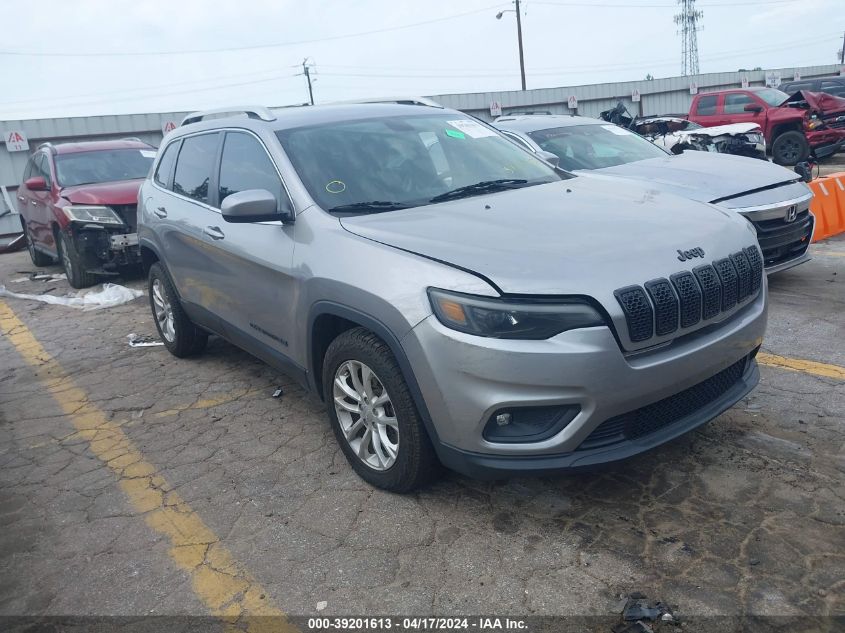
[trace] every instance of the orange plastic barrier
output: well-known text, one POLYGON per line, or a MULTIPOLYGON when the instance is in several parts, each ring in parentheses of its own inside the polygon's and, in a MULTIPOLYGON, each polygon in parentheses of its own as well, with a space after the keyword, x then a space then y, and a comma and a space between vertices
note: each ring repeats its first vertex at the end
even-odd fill
POLYGON ((845 172, 838 172, 812 181, 809 185, 815 195, 809 207, 816 217, 816 224, 813 243, 838 234, 845 232, 845 172))

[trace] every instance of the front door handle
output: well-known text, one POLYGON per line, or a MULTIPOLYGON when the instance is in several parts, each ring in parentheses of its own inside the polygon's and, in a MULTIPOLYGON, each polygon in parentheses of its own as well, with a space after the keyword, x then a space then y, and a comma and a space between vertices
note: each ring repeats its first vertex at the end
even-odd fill
POLYGON ((167 217, 167 212, 165 207, 161 206, 153 210, 153 212, 156 216, 160 218, 164 218, 167 217))
POLYGON ((208 226, 202 231, 207 235, 215 240, 225 239, 225 234, 221 231, 219 227, 213 226, 208 226))
POLYGON ((32 205, 37 205, 38 203, 38 201, 37 201, 33 199, 34 200, 30 200, 30 201, 32 205))

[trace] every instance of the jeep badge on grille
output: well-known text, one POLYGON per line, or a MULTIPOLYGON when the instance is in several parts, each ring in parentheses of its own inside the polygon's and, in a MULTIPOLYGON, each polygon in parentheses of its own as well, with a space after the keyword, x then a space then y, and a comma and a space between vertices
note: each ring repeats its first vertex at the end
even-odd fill
POLYGON ((705 254, 703 249, 701 247, 697 247, 692 249, 683 251, 679 249, 677 250, 678 256, 678 260, 683 262, 684 261, 695 258, 703 258, 705 254))

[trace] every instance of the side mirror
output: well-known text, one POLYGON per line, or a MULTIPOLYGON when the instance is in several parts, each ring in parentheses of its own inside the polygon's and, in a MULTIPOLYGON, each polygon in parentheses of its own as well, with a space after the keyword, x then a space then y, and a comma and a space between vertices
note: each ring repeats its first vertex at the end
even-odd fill
POLYGON ((551 152, 541 150, 537 152, 537 156, 555 168, 559 168, 559 164, 560 158, 555 154, 551 152))
POLYGON ((32 177, 24 181, 24 185, 31 191, 45 191, 49 190, 45 178, 41 176, 35 176, 37 177, 32 177))
POLYGON ((756 114, 757 113, 761 112, 763 109, 761 105, 755 104, 751 103, 753 104, 746 104, 743 109, 746 112, 752 112, 756 114))
MULTIPOLYGON (((280 210, 280 205, 273 194, 263 189, 251 189, 231 194, 224 199, 221 206, 222 215, 224 220, 231 223, 249 223, 269 221, 291 222, 295 218, 291 209, 280 210)), ((285 200, 283 204, 286 208, 285 200)))
POLYGON ((808 183, 813 180, 813 164, 807 161, 803 161, 805 162, 800 162, 795 165, 794 170, 801 177, 804 182, 808 183))

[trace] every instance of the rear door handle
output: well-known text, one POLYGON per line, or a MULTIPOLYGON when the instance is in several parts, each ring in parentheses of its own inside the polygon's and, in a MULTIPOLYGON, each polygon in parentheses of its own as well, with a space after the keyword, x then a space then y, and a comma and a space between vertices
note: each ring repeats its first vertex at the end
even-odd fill
POLYGON ((167 217, 167 212, 165 207, 161 206, 153 210, 153 212, 156 216, 160 218, 164 218, 167 217))
POLYGON ((37 201, 33 199, 34 200, 30 200, 31 204, 33 205, 37 205, 38 203, 37 201))
POLYGON ((214 226, 208 226, 202 231, 207 235, 215 240, 225 239, 225 235, 218 227, 214 226))
POLYGON ((18 196, 18 200, 24 202, 26 201, 26 198, 22 196, 18 196))

